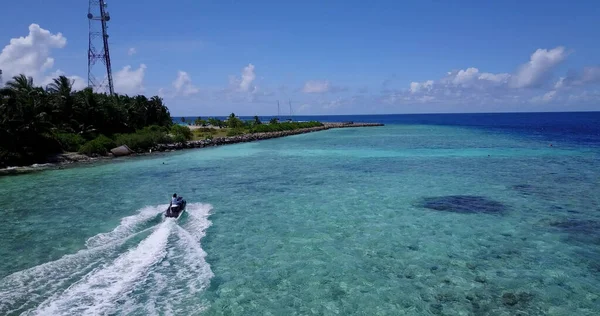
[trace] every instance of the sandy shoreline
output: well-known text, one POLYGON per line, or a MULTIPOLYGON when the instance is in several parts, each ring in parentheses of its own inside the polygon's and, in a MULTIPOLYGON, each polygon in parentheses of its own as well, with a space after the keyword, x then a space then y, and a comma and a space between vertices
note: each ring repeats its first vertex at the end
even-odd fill
MULTIPOLYGON (((149 152, 139 152, 120 158, 145 156, 163 152, 168 152, 186 149, 211 147, 270 139, 302 134, 320 131, 337 128, 362 127, 384 126, 380 123, 323 123, 323 126, 286 131, 273 132, 249 134, 205 140, 190 141, 183 143, 160 144, 151 149, 149 152)), ((90 157, 82 154, 71 152, 54 155, 48 159, 45 163, 35 164, 28 166, 0 168, 0 176, 9 175, 21 174, 56 168, 63 168, 67 166, 74 166, 109 160, 116 158, 112 154, 108 156, 94 157, 90 157)), ((193 130, 207 127, 195 126, 188 126, 193 130)), ((217 129, 219 127, 211 127, 217 129)))

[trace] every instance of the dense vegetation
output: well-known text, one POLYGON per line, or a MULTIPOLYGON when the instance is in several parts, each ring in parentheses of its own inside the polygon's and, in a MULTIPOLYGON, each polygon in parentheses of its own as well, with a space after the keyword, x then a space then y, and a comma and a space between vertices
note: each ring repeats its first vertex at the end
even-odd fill
MULTIPOLYGON (((99 94, 88 88, 80 91, 73 91, 73 82, 63 75, 45 87, 35 87, 32 78, 21 75, 12 78, 4 87, 0 87, 0 167, 12 165, 23 165, 46 161, 49 155, 65 151, 70 152, 76 151, 90 156, 107 154, 113 147, 125 145, 135 151, 145 151, 159 144, 186 141, 194 138, 194 133, 186 126, 173 123, 169 112, 162 99, 156 96, 149 99, 142 95, 132 96, 99 94)), ((250 133, 274 132, 321 126, 320 122, 287 122, 279 123, 277 119, 273 119, 266 125, 256 116, 253 120, 243 121, 232 113, 225 121, 216 118, 196 119, 193 124, 205 127, 198 130, 196 136, 204 139, 216 137, 240 135, 250 133), (221 129, 206 128, 208 126, 221 129)))
MULTIPOLYGON (((148 138, 156 138, 155 141, 166 141, 165 136, 173 124, 169 111, 159 97, 147 98, 141 95, 132 97, 123 95, 110 96, 106 94, 95 93, 89 88, 79 91, 72 91, 72 81, 62 75, 44 88, 34 86, 32 78, 21 75, 13 78, 0 89, 0 166, 28 164, 43 161, 50 154, 66 151, 80 151, 87 154, 102 154, 114 146, 136 140, 132 147, 140 146, 144 147, 148 138)), ((174 137, 183 138, 180 130, 174 137)))
POLYGON ((251 133, 276 132, 277 131, 286 131, 306 128, 319 127, 324 125, 320 122, 312 121, 309 122, 289 122, 275 123, 256 125, 252 126, 250 130, 251 133))
MULTIPOLYGON (((307 128, 323 126, 323 124, 315 121, 305 122, 280 122, 275 118, 271 119, 268 124, 264 124, 257 115, 251 120, 243 121, 233 113, 227 118, 226 122, 216 118, 208 118, 206 121, 201 118, 197 118, 194 122, 195 125, 204 126, 210 125, 220 127, 222 132, 220 136, 236 136, 251 133, 260 133, 286 131, 307 128)), ((212 138, 220 133, 212 128, 201 128, 197 130, 198 138, 212 138)))

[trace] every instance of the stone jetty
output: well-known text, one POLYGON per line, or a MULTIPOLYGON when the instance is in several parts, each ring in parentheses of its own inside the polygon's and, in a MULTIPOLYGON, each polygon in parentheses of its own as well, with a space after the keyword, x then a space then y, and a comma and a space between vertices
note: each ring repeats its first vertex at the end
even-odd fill
POLYGON ((211 139, 204 140, 190 141, 183 143, 161 144, 158 145, 151 150, 152 152, 159 151, 170 151, 188 148, 201 148, 248 142, 277 138, 288 136, 308 133, 320 131, 337 128, 362 127, 367 127, 382 126, 385 124, 377 123, 364 123, 343 122, 339 123, 323 123, 324 126, 285 131, 247 134, 236 136, 211 139))
POLYGON ((380 123, 365 123, 342 122, 338 123, 323 123, 324 126, 285 131, 249 134, 236 136, 194 141, 189 141, 184 143, 164 144, 157 145, 148 152, 134 152, 127 147, 120 148, 115 148, 108 156, 92 157, 77 153, 62 153, 50 156, 46 160, 44 164, 36 164, 31 166, 19 167, 0 168, 0 176, 5 175, 35 172, 49 168, 63 168, 60 166, 96 162, 94 161, 105 160, 120 156, 126 156, 130 154, 133 156, 143 156, 157 152, 163 152, 172 151, 190 148, 201 148, 248 142, 270 139, 314 132, 338 128, 361 127, 384 126, 380 123))

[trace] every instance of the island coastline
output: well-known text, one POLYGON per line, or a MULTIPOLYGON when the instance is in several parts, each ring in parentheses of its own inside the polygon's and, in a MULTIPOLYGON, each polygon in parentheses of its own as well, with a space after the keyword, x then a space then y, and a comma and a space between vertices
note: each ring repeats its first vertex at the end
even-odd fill
POLYGON ((89 156, 75 152, 68 152, 56 154, 48 157, 46 161, 42 163, 38 163, 26 166, 10 166, 0 169, 0 176, 15 175, 23 174, 50 169, 60 169, 67 166, 74 167, 91 164, 97 162, 109 161, 118 158, 139 157, 189 149, 196 149, 229 145, 271 139, 341 128, 376 127, 385 125, 381 123, 327 122, 320 126, 293 130, 258 133, 250 133, 241 135, 202 140, 193 140, 184 142, 164 144, 158 144, 148 151, 140 151, 132 152, 130 155, 117 157, 111 154, 104 156, 89 156))

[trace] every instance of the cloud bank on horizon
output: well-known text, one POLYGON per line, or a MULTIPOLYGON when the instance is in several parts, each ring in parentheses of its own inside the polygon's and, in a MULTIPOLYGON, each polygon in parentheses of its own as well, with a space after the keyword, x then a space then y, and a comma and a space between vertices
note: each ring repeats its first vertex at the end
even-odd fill
MULTIPOLYGON (((202 69, 172 69, 172 84, 150 89, 146 87, 147 76, 152 76, 152 68, 144 63, 113 69, 116 93, 158 95, 164 97, 173 115, 222 115, 233 112, 243 115, 273 115, 273 107, 279 99, 286 105, 288 99, 293 100, 296 114, 366 114, 448 112, 475 112, 561 110, 600 110, 600 66, 590 65, 561 72, 559 68, 569 60, 569 55, 577 53, 567 47, 558 46, 547 48, 539 48, 531 52, 528 60, 516 61, 514 71, 500 72, 489 72, 474 66, 463 69, 447 70, 443 76, 422 81, 412 81, 398 85, 389 84, 395 80, 381 77, 381 84, 365 83, 359 87, 338 85, 327 79, 307 79, 301 85, 291 86, 287 81, 265 83, 265 78, 260 76, 260 67, 277 67, 274 65, 249 63, 238 66, 239 74, 223 73, 221 79, 216 78, 214 82, 223 82, 222 86, 194 83, 192 78, 202 76, 202 69)), ((54 53, 68 46, 67 37, 60 32, 53 32, 34 23, 29 26, 28 34, 13 38, 4 47, 0 54, 0 66, 5 81, 19 74, 31 76, 36 84, 47 85, 54 77, 65 75, 74 80, 74 89, 83 89, 88 82, 79 75, 87 70, 83 68, 76 73, 67 74, 55 65, 54 53)), ((152 53, 131 47, 122 53, 123 58, 152 53)))

